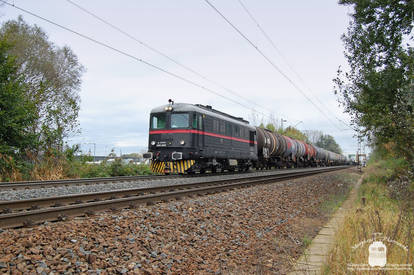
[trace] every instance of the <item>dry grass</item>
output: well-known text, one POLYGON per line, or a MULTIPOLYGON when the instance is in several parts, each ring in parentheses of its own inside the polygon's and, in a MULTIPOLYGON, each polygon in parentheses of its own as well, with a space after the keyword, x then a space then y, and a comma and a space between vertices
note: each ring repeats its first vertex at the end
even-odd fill
POLYGON ((0 180, 7 179, 10 181, 19 181, 23 179, 23 175, 22 174, 16 166, 16 165, 12 157, 7 155, 0 154, 0 180))
MULTIPOLYGON (((368 264, 369 255, 368 250, 369 245, 375 240, 381 241, 387 246, 387 264, 410 264, 414 263, 413 250, 414 246, 413 233, 414 220, 412 212, 401 210, 398 202, 390 199, 388 191, 384 184, 378 183, 378 177, 373 176, 364 181, 359 191, 359 197, 354 207, 346 217, 342 229, 337 233, 335 245, 324 268, 324 274, 413 274, 412 272, 399 270, 387 271, 350 271, 347 264, 368 264), (406 249, 399 246, 396 242, 407 248, 406 249)), ((366 171, 370 175, 381 175, 385 171, 380 171, 375 166, 366 171)))
POLYGON ((56 180, 66 178, 65 171, 64 166, 65 168, 65 161, 57 158, 48 158, 41 162, 36 163, 33 168, 33 169, 30 174, 30 178, 34 180, 56 180))

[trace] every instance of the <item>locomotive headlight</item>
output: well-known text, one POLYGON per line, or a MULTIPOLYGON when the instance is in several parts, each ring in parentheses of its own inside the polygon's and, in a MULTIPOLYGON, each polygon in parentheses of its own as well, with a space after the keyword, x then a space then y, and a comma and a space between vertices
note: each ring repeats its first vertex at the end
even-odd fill
POLYGON ((185 143, 184 139, 183 141, 182 139, 180 142, 181 145, 184 145, 185 143))
POLYGON ((151 141, 151 144, 153 147, 156 143, 156 141, 151 141))
POLYGON ((173 110, 172 106, 168 106, 163 109, 166 111, 172 111, 173 110))

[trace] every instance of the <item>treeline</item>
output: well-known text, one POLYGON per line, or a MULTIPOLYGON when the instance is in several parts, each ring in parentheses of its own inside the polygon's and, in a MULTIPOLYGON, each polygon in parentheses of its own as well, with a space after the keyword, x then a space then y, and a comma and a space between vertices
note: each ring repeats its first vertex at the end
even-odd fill
POLYGON ((78 115, 80 107, 80 97, 81 77, 85 69, 80 63, 77 57, 68 46, 59 47, 50 41, 46 33, 39 27, 35 25, 31 26, 20 17, 16 20, 12 20, 2 23, 0 30, 0 181, 11 181, 41 179, 53 179, 82 177, 133 175, 151 172, 145 165, 125 164, 119 158, 112 162, 104 162, 98 165, 87 163, 87 158, 74 158, 80 151, 78 146, 69 146, 64 142, 69 136, 79 133, 78 115))
POLYGON ((16 20, 11 20, 3 23, 0 29, 0 72, 1 76, 0 91, 0 171, 2 180, 16 180, 36 177, 36 174, 43 174, 46 167, 54 167, 72 151, 65 149, 64 139, 78 130, 78 115, 80 104, 79 89, 84 68, 78 61, 76 56, 68 46, 60 47, 49 41, 46 33, 36 25, 30 26, 20 17, 16 20))
POLYGON ((345 55, 348 61, 349 68, 346 72, 339 68, 337 77, 334 81, 336 86, 335 92, 348 113, 353 117, 353 123, 360 137, 368 141, 374 149, 376 160, 383 159, 381 163, 386 164, 384 168, 386 172, 381 184, 385 184, 389 188, 391 193, 397 192, 401 207, 412 216, 414 209, 414 77, 413 21, 414 7, 414 1, 371 1, 341 0, 340 4, 349 6, 352 10, 351 17, 351 22, 346 33, 342 37, 346 50, 345 55))

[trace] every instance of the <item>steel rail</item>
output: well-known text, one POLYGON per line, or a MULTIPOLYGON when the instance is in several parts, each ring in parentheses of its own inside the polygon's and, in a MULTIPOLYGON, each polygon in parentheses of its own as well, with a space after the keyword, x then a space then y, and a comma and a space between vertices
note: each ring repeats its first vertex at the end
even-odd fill
MULTIPOLYGON (((236 179, 233 178, 229 179, 224 179, 200 182, 201 183, 190 183, 167 185, 161 186, 121 189, 108 191, 77 194, 66 195, 62 196, 48 197, 37 198, 24 200, 4 201, 0 201, 0 209, 2 213, 7 213, 11 211, 37 209, 41 207, 53 207, 74 203, 94 201, 98 200, 116 198, 154 192, 159 192, 167 190, 185 188, 192 188, 199 185, 214 185, 231 182, 246 180, 246 178, 238 178, 236 179)), ((291 176, 304 171, 280 171, 276 174, 270 176, 287 174, 291 176)), ((257 179, 269 177, 268 175, 253 176, 257 179)))
POLYGON ((97 184, 101 183, 126 182, 148 180, 156 180, 166 178, 172 178, 179 177, 176 175, 144 175, 142 176, 130 176, 108 177, 87 178, 71 179, 57 180, 35 181, 7 182, 0 182, 0 191, 3 190, 31 189, 37 188, 56 187, 61 186, 78 185, 97 184))
POLYGON ((72 185, 76 186, 83 185, 99 184, 121 182, 127 182, 148 180, 171 179, 182 177, 203 177, 219 175, 230 175, 240 173, 242 172, 227 172, 225 173, 217 173, 219 174, 211 173, 202 174, 180 175, 176 174, 172 175, 151 175, 129 176, 107 177, 86 178, 70 179, 56 180, 34 181, 1 182, 0 183, 0 191, 7 190, 14 190, 29 189, 44 188, 53 187, 68 186, 72 185))
POLYGON ((133 207, 138 204, 160 201, 166 201, 170 199, 179 199, 184 196, 199 194, 201 195, 210 193, 214 193, 231 189, 273 182, 300 177, 306 176, 348 168, 350 166, 338 166, 325 168, 309 169, 298 171, 287 171, 283 173, 245 178, 218 180, 200 183, 192 183, 126 190, 122 190, 107 192, 76 195, 39 199, 17 201, 3 202, 2 207, 9 210, 13 209, 26 208, 30 205, 30 210, 0 214, 0 228, 8 228, 17 227, 34 224, 46 221, 60 220, 64 217, 73 216, 78 216, 82 214, 108 209, 116 208, 133 207))

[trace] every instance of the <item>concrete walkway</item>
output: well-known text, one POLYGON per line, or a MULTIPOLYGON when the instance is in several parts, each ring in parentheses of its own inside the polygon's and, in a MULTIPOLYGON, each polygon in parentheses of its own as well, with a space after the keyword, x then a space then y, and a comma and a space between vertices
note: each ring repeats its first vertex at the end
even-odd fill
POLYGON ((342 225, 348 210, 351 209, 357 197, 357 192, 362 181, 362 176, 350 192, 349 196, 339 209, 335 213, 327 224, 322 228, 318 234, 313 240, 309 247, 305 250, 304 254, 300 257, 290 275, 309 274, 321 274, 323 264, 327 261, 328 254, 333 247, 335 239, 335 233, 342 225))

